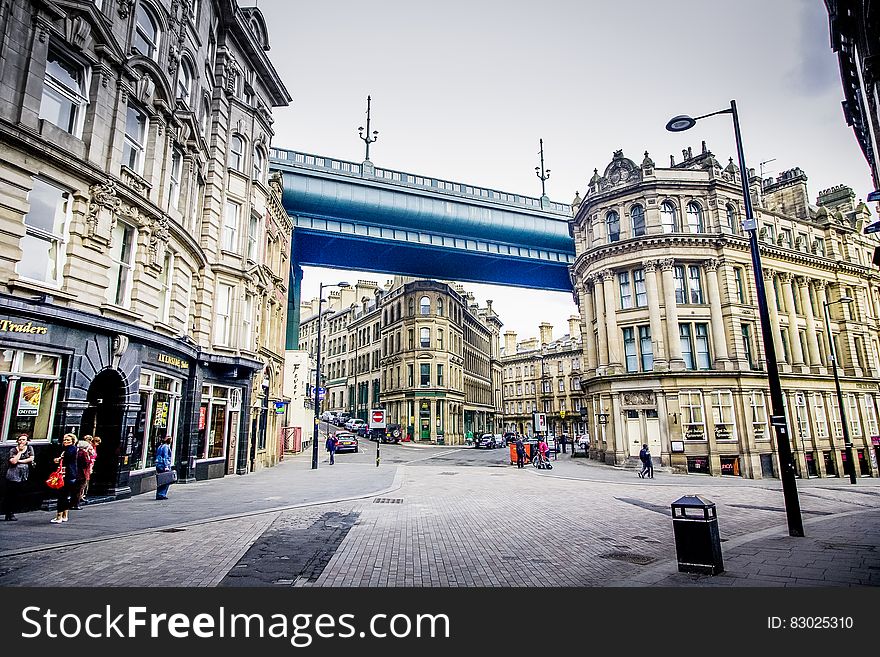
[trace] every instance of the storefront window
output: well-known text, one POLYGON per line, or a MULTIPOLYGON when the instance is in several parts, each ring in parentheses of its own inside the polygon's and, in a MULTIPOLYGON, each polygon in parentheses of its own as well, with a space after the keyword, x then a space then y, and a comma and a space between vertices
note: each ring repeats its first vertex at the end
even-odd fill
POLYGON ((0 421, 4 440, 14 440, 18 435, 25 434, 32 440, 51 440, 59 377, 60 358, 51 355, 13 350, 0 351, 0 421))
POLYGON ((721 474, 731 476, 740 476, 740 465, 738 456, 721 456, 720 459, 721 474))
POLYGON ((133 453, 136 455, 135 470, 155 467, 155 457, 158 446, 169 436, 175 439, 180 406, 182 381, 158 374, 145 372, 141 374, 140 409, 141 418, 139 424, 133 453))
POLYGON ((199 435, 199 458, 221 458, 226 454, 227 444, 234 445, 235 437, 238 432, 241 403, 241 389, 215 385, 203 387, 203 397, 198 421, 199 435))

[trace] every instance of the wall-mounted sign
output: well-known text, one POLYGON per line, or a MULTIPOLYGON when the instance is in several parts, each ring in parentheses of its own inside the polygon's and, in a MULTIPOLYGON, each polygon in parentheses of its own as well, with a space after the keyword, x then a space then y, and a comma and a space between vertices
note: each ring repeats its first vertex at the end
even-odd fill
POLYGON ((683 441, 671 441, 671 449, 672 453, 683 453, 685 450, 683 441))
POLYGON ((202 405, 199 410, 198 425, 198 430, 204 430, 206 425, 206 421, 207 407, 202 405))
POLYGON ((166 364, 183 370, 189 369, 189 363, 187 360, 172 356, 163 353, 159 353, 156 360, 160 363, 166 364))
POLYGON ((47 326, 36 325, 29 321, 26 323, 17 323, 4 319, 0 321, 0 331, 4 332, 32 334, 37 335, 44 335, 49 331, 47 326))
POLYGON ((42 383, 30 382, 21 383, 18 405, 17 416, 38 416, 41 399, 42 383))
POLYGON ((547 427, 546 414, 542 413, 533 413, 533 426, 535 432, 547 432, 547 427))
POLYGON ((275 415, 283 415, 285 412, 285 408, 286 402, 280 401, 276 401, 274 404, 275 415))

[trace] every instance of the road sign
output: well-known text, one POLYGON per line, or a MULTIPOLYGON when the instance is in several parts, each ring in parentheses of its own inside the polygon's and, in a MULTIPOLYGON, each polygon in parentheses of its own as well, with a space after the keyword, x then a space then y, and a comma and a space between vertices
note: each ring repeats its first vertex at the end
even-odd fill
POLYGON ((863 232, 865 234, 870 234, 880 232, 880 221, 876 221, 869 224, 864 227, 863 232))
POLYGON ((318 400, 323 400, 325 396, 326 392, 326 388, 322 387, 318 387, 316 391, 318 400))
POLYGON ((369 425, 369 429, 382 429, 386 428, 386 419, 385 410, 381 409, 371 409, 369 417, 370 418, 369 425))
POLYGON ((278 402, 274 402, 274 410, 277 415, 283 415, 285 412, 285 402, 281 401, 276 401, 278 402))
POLYGON ((534 422, 533 424, 535 432, 547 432, 546 414, 542 413, 534 413, 534 422))
POLYGON ((566 416, 566 411, 564 410, 560 410, 560 416, 561 418, 565 418, 566 416))

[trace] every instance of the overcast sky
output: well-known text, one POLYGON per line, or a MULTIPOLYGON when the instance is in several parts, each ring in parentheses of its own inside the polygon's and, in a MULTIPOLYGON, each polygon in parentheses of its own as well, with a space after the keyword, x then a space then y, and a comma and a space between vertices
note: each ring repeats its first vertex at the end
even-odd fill
MULTIPOLYGON (((259 5, 269 23, 270 56, 294 100, 289 108, 275 110, 275 146, 362 162, 365 149, 356 129, 365 124, 366 96, 372 95, 372 126, 380 135, 369 151, 374 165, 540 197, 538 142, 544 139, 545 165, 551 172, 546 191, 553 200, 567 203, 586 187, 595 167, 602 173, 617 148, 638 163, 646 150, 661 168, 690 145, 697 152, 703 139, 724 166, 735 151, 731 121, 726 114, 701 121, 691 131, 675 135, 663 129, 671 115, 710 113, 737 101, 747 163, 770 177, 797 165, 806 172, 813 202, 820 191, 838 184, 849 184, 861 199, 871 190, 869 169, 841 112, 842 92, 836 58, 829 45, 827 13, 821 0, 740 0, 731 3, 705 0, 542 0, 446 0, 442 3, 407 0, 300 2, 286 0, 241 0, 241 6, 259 5)), ((553 323, 555 338, 567 332, 566 317, 577 312, 570 295, 467 284, 481 302, 490 297, 505 326, 523 338, 535 335, 540 321, 553 323)), ((385 281, 386 276, 305 269, 303 299, 316 296, 318 284, 353 278, 385 281)))

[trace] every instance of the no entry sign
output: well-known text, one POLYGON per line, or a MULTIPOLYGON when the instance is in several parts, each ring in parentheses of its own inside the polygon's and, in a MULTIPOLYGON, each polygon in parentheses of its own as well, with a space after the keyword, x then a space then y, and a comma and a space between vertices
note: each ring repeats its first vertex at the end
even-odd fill
POLYGON ((385 410, 381 409, 374 409, 370 411, 369 429, 382 429, 386 428, 386 421, 385 410))

